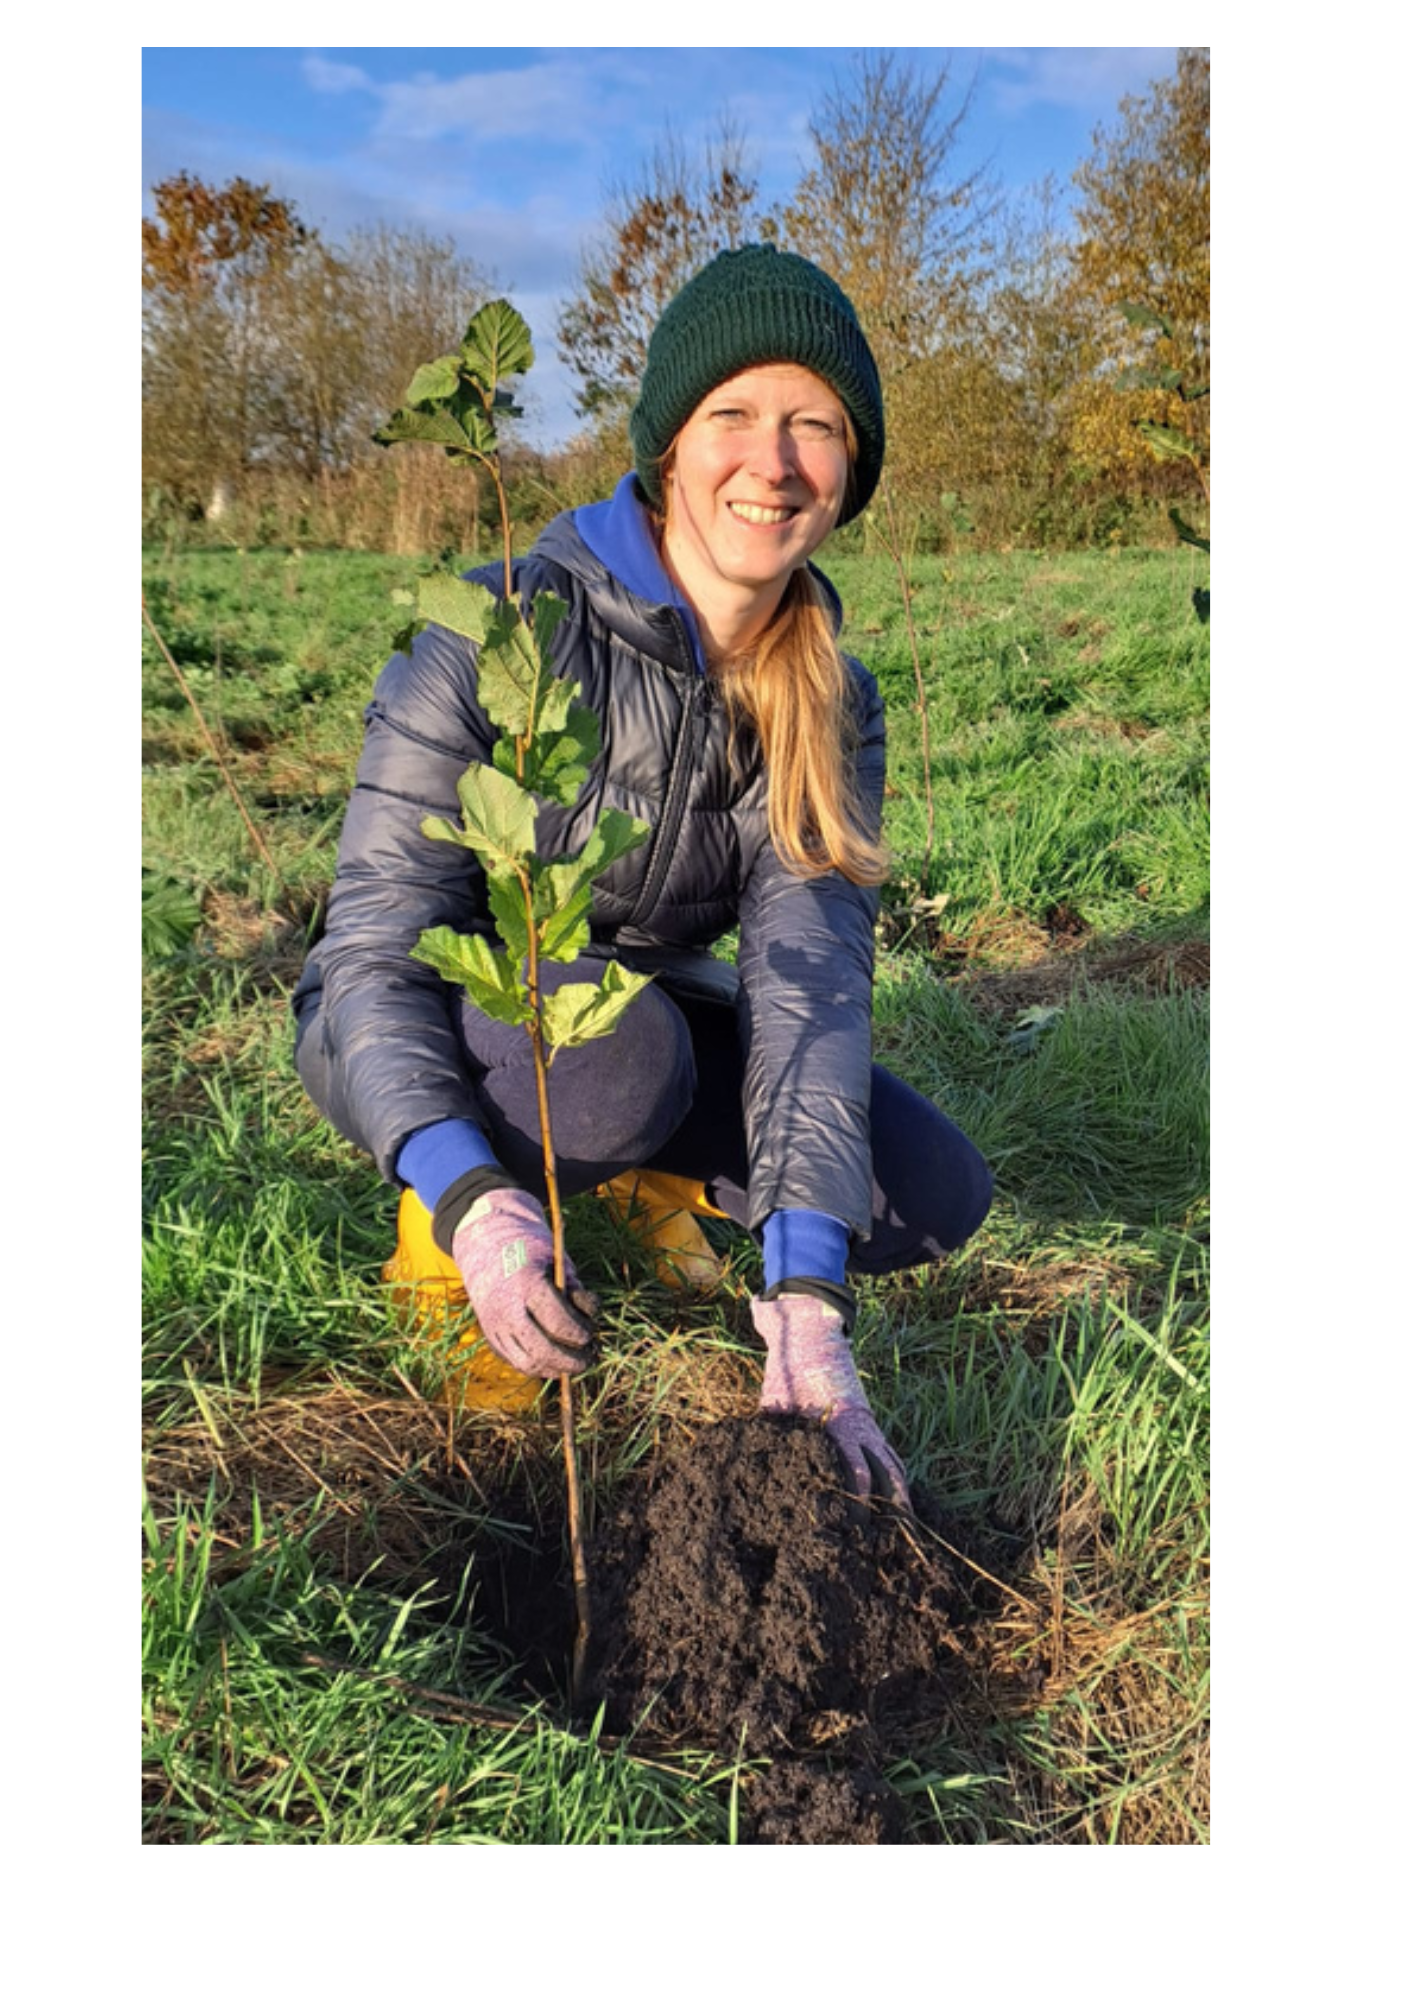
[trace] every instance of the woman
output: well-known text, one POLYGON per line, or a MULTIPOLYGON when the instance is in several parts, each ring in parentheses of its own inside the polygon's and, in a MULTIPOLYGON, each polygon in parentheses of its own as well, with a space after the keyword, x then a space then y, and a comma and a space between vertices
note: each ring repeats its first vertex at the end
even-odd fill
MULTIPOLYGON (((990 1205, 991 1176, 974 1148, 933 1105, 871 1062, 871 997, 884 769, 884 713, 873 677, 837 650, 838 598, 809 561, 831 531, 869 502, 886 442, 877 368, 848 299, 824 273, 802 258, 759 244, 722 253, 679 292, 656 327, 630 428, 636 465, 610 500, 559 516, 515 569, 519 592, 555 591, 571 607, 552 639, 554 661, 600 718, 603 750, 573 807, 541 807, 541 853, 573 852, 606 804, 647 821, 652 836, 596 883, 590 955, 601 962, 545 968, 550 983, 596 978, 607 955, 657 973, 614 1034, 557 1056, 552 1083, 559 1182, 568 1197, 638 1168, 691 1178, 712 1206, 761 1237, 766 1280, 752 1316, 768 1352, 761 1407, 820 1416, 842 1453, 854 1487, 908 1503, 905 1469, 877 1426, 852 1361, 850 1272, 888 1272, 937 1259, 975 1232, 990 1205), (710 957, 707 947, 740 925, 736 967, 710 957)), ((482 875, 467 850, 422 835, 425 817, 457 818, 456 780, 470 760, 489 758, 494 734, 477 704, 474 646, 432 626, 385 668, 374 694, 325 928, 295 995, 299 1073, 323 1113, 432 1213, 435 1240, 454 1260, 487 1345, 527 1375, 577 1374, 589 1363, 593 1326, 555 1287, 528 1041, 522 1030, 490 1021, 409 954, 423 928, 491 929, 482 875)))

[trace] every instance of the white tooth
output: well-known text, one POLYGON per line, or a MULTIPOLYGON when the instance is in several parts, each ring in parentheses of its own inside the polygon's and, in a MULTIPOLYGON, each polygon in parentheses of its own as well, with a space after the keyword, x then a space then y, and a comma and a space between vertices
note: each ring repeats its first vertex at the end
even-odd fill
POLYGON ((782 521, 788 518, 793 510, 786 508, 768 508, 738 502, 730 503, 732 511, 753 524, 766 524, 782 521))

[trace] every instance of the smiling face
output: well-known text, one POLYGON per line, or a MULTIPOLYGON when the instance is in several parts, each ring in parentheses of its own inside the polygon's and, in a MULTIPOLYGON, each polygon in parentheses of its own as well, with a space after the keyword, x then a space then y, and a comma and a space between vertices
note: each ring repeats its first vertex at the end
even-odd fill
POLYGON ((749 643, 769 622, 791 573, 806 562, 833 529, 844 501, 850 466, 846 411, 832 388, 797 364, 769 364, 735 375, 703 399, 679 433, 664 480, 666 499, 664 557, 719 651, 749 643))

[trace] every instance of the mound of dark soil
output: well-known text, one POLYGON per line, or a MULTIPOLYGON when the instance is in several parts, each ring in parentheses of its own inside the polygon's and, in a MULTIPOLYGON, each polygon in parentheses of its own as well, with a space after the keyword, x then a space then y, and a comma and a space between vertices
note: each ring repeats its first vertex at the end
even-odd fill
POLYGON ((595 1596, 589 1686, 617 1731, 643 1723, 655 1734, 688 1739, 726 1755, 770 1756, 773 1766, 744 1785, 752 1841, 763 1843, 897 1843, 903 1836, 900 1802, 878 1774, 878 1764, 921 1731, 936 1734, 944 1718, 947 1676, 960 1650, 953 1626, 966 1604, 956 1570, 928 1529, 890 1507, 861 1504, 846 1491, 835 1450, 819 1425, 798 1419, 759 1415, 720 1423, 626 1494, 596 1537, 590 1564, 595 1596))

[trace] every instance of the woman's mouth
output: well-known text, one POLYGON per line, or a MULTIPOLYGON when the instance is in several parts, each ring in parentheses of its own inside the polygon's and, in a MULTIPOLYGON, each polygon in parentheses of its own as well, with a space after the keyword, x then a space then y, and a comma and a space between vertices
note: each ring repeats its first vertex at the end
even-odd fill
POLYGON ((726 504, 733 517, 752 525, 765 526, 780 525, 792 519, 799 510, 790 506, 763 506, 741 501, 729 500, 726 504))

